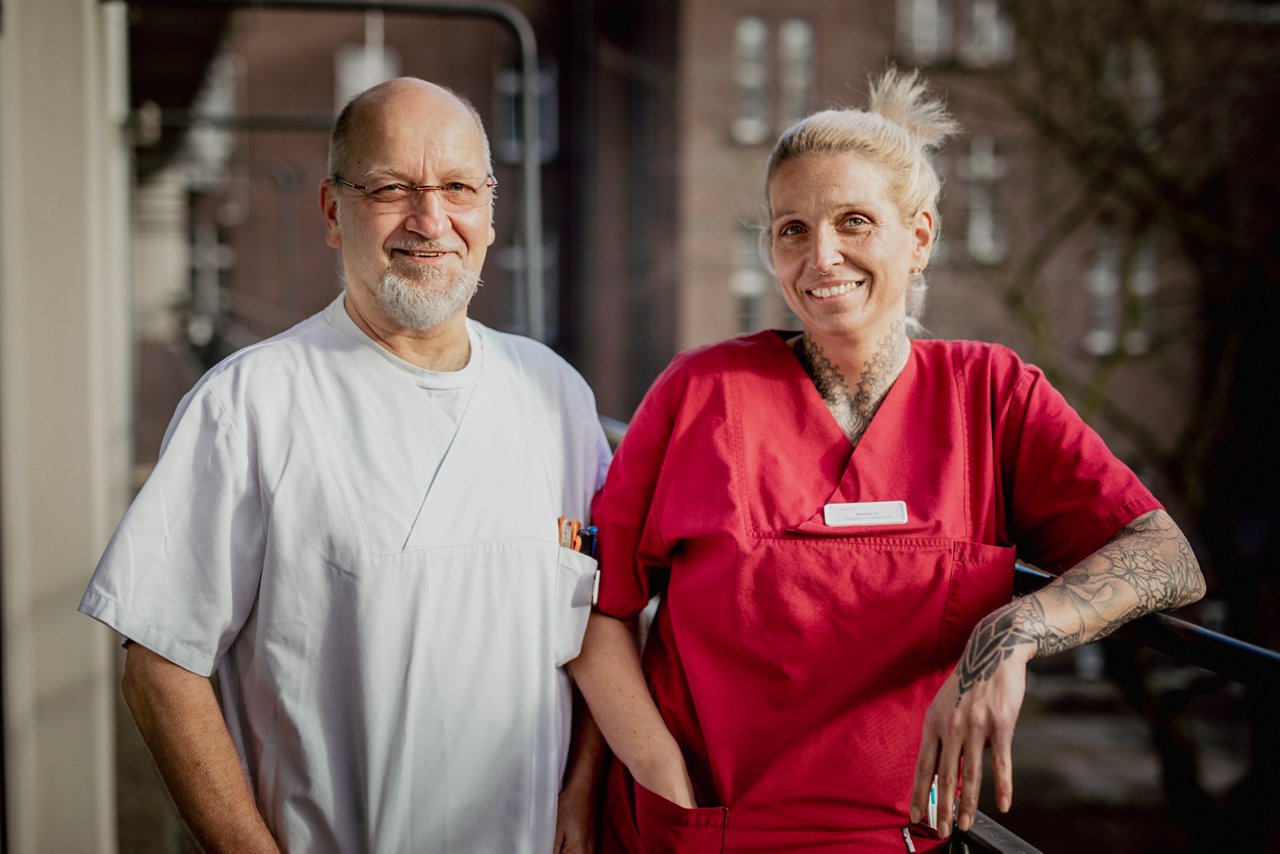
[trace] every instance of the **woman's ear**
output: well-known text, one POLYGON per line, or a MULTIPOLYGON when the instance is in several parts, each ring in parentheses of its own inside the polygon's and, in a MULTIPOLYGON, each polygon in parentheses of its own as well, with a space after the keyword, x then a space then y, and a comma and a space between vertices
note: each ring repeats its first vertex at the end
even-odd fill
POLYGON ((935 222, 933 214, 928 211, 920 211, 912 220, 914 242, 912 253, 913 267, 923 270, 927 266, 932 250, 935 231, 935 222))

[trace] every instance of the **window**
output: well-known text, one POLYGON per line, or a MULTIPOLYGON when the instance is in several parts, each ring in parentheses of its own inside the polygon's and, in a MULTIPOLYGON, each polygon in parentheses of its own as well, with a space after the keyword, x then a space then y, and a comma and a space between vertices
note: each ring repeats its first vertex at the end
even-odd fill
MULTIPOLYGON (((494 109, 492 153, 496 163, 515 164, 522 162, 524 144, 522 71, 515 69, 505 69, 497 72, 494 78, 494 109)), ((536 84, 536 97, 539 111, 538 118, 539 163, 548 163, 558 154, 558 115, 557 74, 554 68, 538 70, 536 84)))
POLYGON ((758 331, 770 321, 766 316, 766 298, 771 283, 770 278, 764 269, 759 254, 759 229, 746 226, 739 226, 735 248, 735 268, 729 279, 729 290, 737 300, 737 332, 758 331))
POLYGON ((910 64, 927 65, 956 61, 969 66, 984 67, 1007 63, 1013 58, 1014 38, 1013 28, 1001 10, 999 0, 897 0, 897 36, 898 50, 910 64))
POLYGON ((363 45, 339 45, 335 58, 335 113, 340 112, 349 100, 370 87, 399 75, 401 64, 398 53, 385 45, 383 13, 377 9, 364 13, 365 39, 363 45))
MULTIPOLYGON (((491 256, 493 266, 508 277, 510 300, 508 304, 509 314, 496 324, 500 329, 525 334, 529 331, 529 312, 526 274, 527 258, 523 241, 514 239, 509 243, 495 246, 491 256)), ((551 341, 559 335, 558 314, 557 308, 560 297, 558 287, 560 273, 558 252, 559 242, 555 234, 545 233, 542 252, 544 324, 544 340, 551 341)))
POLYGON ((1150 233, 1125 244, 1115 233, 1115 226, 1103 222, 1093 260, 1084 283, 1090 300, 1089 327, 1082 340, 1083 349, 1092 356, 1105 356, 1120 352, 1130 355, 1140 355, 1148 352, 1152 344, 1151 323, 1151 304, 1158 287, 1158 252, 1155 238, 1150 233))
POLYGON ((813 27, 808 21, 798 18, 788 18, 779 26, 779 90, 778 131, 780 132, 811 112, 816 73, 813 27))
POLYGON ((952 43, 952 0, 899 0, 897 20, 899 48, 910 62, 927 65, 949 57, 952 43))
POLYGON ((740 19, 735 28, 734 44, 733 79, 737 95, 736 116, 731 126, 730 133, 733 140, 741 144, 761 144, 769 139, 771 128, 768 118, 769 110, 769 71, 767 58, 768 28, 762 19, 754 16, 740 19))
POLYGON ((1119 301, 1120 285, 1119 252, 1114 234, 1109 229, 1100 235, 1093 259, 1085 278, 1085 286, 1090 299, 1089 328, 1082 341, 1083 349, 1091 355, 1102 356, 1114 353, 1118 349, 1120 326, 1120 308, 1119 301))
POLYGON ((966 183, 967 217, 966 242, 970 257, 979 264, 998 264, 1006 258, 1008 248, 1002 220, 997 203, 997 186, 1005 171, 1004 160, 997 155, 994 141, 990 136, 976 135, 970 141, 968 157, 961 164, 960 169, 966 183))
POLYGON ((812 111, 817 72, 815 31, 811 23, 803 18, 786 17, 777 25, 775 34, 769 22, 757 15, 739 19, 735 27, 732 71, 735 94, 735 114, 730 126, 730 138, 740 145, 758 145, 772 142, 773 137, 812 111), (770 45, 776 41, 776 54, 770 45))
POLYGON ((1158 286, 1156 240, 1149 236, 1141 241, 1135 255, 1132 273, 1127 282, 1127 321, 1123 339, 1124 351, 1132 356, 1147 353, 1151 345, 1151 303, 1158 286))
POLYGON ((1134 126, 1138 129, 1138 139, 1146 148, 1154 148, 1157 143, 1157 124, 1163 108, 1163 85, 1150 45, 1139 41, 1131 44, 1113 46, 1108 50, 1104 72, 1107 95, 1119 102, 1132 118, 1134 126))
POLYGON ((992 66, 1007 62, 1012 59, 1013 38, 1011 26, 1000 12, 998 0, 972 0, 968 9, 967 36, 960 49, 960 57, 965 64, 976 67, 992 66))

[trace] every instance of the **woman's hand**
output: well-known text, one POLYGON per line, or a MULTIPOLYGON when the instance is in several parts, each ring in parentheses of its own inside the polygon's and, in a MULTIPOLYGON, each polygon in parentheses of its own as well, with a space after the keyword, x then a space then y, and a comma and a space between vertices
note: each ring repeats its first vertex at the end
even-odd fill
POLYGON ((1014 601, 984 618, 972 633, 961 660, 927 710, 911 799, 911 819, 917 822, 927 809, 928 795, 934 772, 938 777, 938 829, 945 837, 954 826, 966 831, 974 820, 982 772, 982 750, 991 745, 997 808, 1006 812, 1012 801, 1011 745, 1013 729, 1024 698, 1026 662, 1033 656, 1066 651, 1105 636, 1130 621, 1151 612, 1181 607, 1202 597, 1205 583, 1196 559, 1183 534, 1164 510, 1156 510, 1135 519, 1099 550, 1033 594, 1014 601), (961 784, 959 810, 953 810, 957 783, 961 784))
POLYGON ((634 767, 628 766, 636 783, 648 790, 683 808, 692 809, 697 807, 692 783, 682 756, 668 757, 655 762, 639 763, 634 767))
POLYGON ((937 823, 940 834, 948 837, 953 825, 966 831, 974 821, 983 772, 983 752, 990 744, 997 806, 1002 813, 1010 809, 1013 794, 1011 748, 1013 732, 1024 697, 1026 665, 1034 647, 1021 642, 1016 615, 1018 602, 985 617, 971 636, 961 661, 945 682, 926 713, 911 802, 911 821, 918 822, 926 815, 930 788, 937 774, 937 823), (960 795, 957 809, 955 805, 958 782, 960 795))

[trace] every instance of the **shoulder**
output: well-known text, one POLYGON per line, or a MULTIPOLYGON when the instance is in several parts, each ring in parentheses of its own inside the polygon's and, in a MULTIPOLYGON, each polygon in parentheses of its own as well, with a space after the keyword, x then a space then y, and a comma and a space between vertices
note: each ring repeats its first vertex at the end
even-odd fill
POLYGON ((280 409, 299 390, 312 387, 314 382, 309 375, 315 368, 314 353, 334 347, 337 333, 328 326, 322 315, 314 315, 284 332, 236 351, 209 369, 185 395, 174 416, 175 422, 189 412, 197 411, 216 420, 229 419, 234 422, 249 422, 254 411, 280 409))
POLYGON ((488 353, 494 355, 501 361, 511 361, 535 372, 551 374, 577 374, 577 372, 566 360, 547 345, 522 335, 495 330, 469 318, 467 323, 487 349, 488 353))
POLYGON ((515 379, 521 387, 533 392, 551 396, 561 401, 575 400, 595 411, 594 396, 589 386, 578 370, 547 345, 521 335, 497 331, 472 320, 467 321, 485 349, 485 368, 515 379))
POLYGON ((503 369, 518 371, 536 379, 574 384, 586 384, 579 372, 559 354, 545 344, 521 335, 494 330, 474 320, 467 320, 486 349, 486 360, 493 359, 494 364, 503 369))
POLYGON ((1016 388, 1042 380, 1043 372, 1036 366, 1026 362, 1007 346, 995 343, 964 340, 915 340, 912 347, 925 371, 952 375, 965 386, 971 388, 985 386, 997 392, 1011 393, 1016 388))
POLYGON ((205 386, 223 388, 250 381, 259 375, 266 375, 281 371, 287 372, 291 366, 298 366, 305 362, 307 351, 333 346, 327 337, 335 332, 326 323, 322 314, 317 314, 276 335, 245 347, 228 356, 208 370, 197 384, 196 389, 205 386))
POLYGON ((913 341, 913 349, 929 364, 952 366, 963 369, 1019 370, 1027 365, 1012 349, 1004 345, 989 342, 966 340, 917 339, 913 341))
POLYGON ((785 343, 781 333, 773 331, 764 331, 691 348, 677 354, 655 382, 655 387, 672 385, 685 387, 691 384, 718 383, 722 381, 723 375, 763 361, 767 363, 775 361, 785 343))

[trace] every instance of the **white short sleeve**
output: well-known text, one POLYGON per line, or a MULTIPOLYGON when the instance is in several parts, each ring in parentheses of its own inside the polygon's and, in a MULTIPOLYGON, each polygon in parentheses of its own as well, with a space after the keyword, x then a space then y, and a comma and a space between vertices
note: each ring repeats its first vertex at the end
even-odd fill
POLYGON ((237 422, 228 413, 206 381, 185 397, 169 428, 159 462, 115 532, 80 603, 80 610, 182 667, 207 677, 231 644, 253 607, 263 566, 264 518, 246 424, 237 422))

